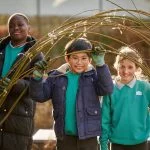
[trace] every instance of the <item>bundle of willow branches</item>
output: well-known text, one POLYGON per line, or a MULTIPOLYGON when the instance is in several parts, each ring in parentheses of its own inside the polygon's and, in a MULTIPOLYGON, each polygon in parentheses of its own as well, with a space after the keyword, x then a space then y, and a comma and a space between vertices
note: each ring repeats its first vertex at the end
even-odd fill
MULTIPOLYGON (((139 10, 115 9, 116 10, 111 10, 98 13, 92 16, 78 19, 72 21, 71 19, 68 20, 59 27, 50 32, 36 43, 33 47, 29 49, 29 51, 25 53, 23 57, 17 62, 9 73, 14 72, 10 83, 5 90, 1 93, 0 106, 1 107, 14 84, 20 79, 30 75, 33 72, 34 68, 27 70, 27 67, 32 60, 37 55, 42 52, 44 54, 45 58, 48 62, 48 66, 47 70, 52 66, 55 61, 65 55, 64 49, 65 43, 74 38, 85 37, 89 39, 93 45, 97 46, 97 45, 106 50, 106 53, 111 54, 119 54, 119 50, 115 48, 107 41, 111 41, 114 45, 129 46, 129 44, 122 39, 125 33, 130 33, 130 35, 133 35, 139 40, 131 44, 133 45, 137 43, 143 43, 149 47, 150 47, 150 22, 149 22, 140 18, 150 18, 150 13, 143 11, 139 10), (107 30, 112 31, 116 30, 120 32, 120 36, 116 37, 112 35, 108 34, 107 30), (131 16, 118 15, 123 13, 126 12, 131 16), (62 47, 62 51, 58 51, 58 45, 62 47), (101 32, 105 27, 105 33, 101 32), (106 40, 100 40, 104 38, 106 40)), ((150 69, 145 60, 143 64, 138 63, 134 58, 129 58, 140 66, 146 76, 150 77, 150 69)), ((0 124, 4 122, 7 117, 11 112, 21 97, 23 96, 23 92, 18 98, 14 104, 11 109, 3 120, 1 120, 0 124)), ((148 51, 149 49, 144 49, 144 51, 148 51)), ((127 36, 126 34, 126 38, 128 38, 127 36)), ((24 91, 25 92, 26 88, 24 91)))

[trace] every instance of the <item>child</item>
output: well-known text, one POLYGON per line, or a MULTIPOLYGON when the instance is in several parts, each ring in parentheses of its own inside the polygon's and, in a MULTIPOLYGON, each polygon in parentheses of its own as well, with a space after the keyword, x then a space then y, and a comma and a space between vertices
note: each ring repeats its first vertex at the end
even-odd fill
MULTIPOLYGON (((106 64, 104 64, 104 53, 97 55, 92 54, 94 58, 96 64, 96 68, 95 70, 91 64, 92 58, 91 60, 92 45, 87 39, 83 38, 79 38, 71 41, 65 46, 66 54, 65 60, 68 62, 57 69, 50 72, 48 77, 45 81, 37 80, 33 80, 30 85, 32 98, 37 101, 42 102, 52 99, 53 107, 53 114, 55 122, 54 129, 56 134, 57 140, 57 150, 97 150, 97 136, 101 135, 100 130, 101 123, 100 114, 101 116, 100 107, 99 96, 100 96, 112 93, 113 85, 109 70, 106 64)), ((34 73, 34 78, 39 77, 40 72, 36 70, 34 73)), ((45 63, 39 62, 38 68, 42 70, 43 64, 45 63)))
POLYGON ((148 82, 137 79, 138 72, 140 72, 139 68, 137 64, 134 60, 135 60, 139 63, 143 63, 141 59, 137 52, 133 49, 129 47, 121 47, 120 54, 116 57, 116 61, 114 65, 118 73, 118 75, 114 82, 114 93, 109 96, 104 96, 103 100, 102 109, 102 135, 100 139, 101 150, 108 150, 107 144, 109 139, 112 144, 111 150, 148 150, 147 140, 149 135, 149 126, 150 128, 149 120, 149 116, 148 107, 150 107, 150 85, 148 82))
MULTIPOLYGON (((17 104, 14 109, 5 121, 4 123, 0 124, 0 150, 31 150, 32 143, 33 123, 34 122, 33 118, 35 110, 35 104, 31 99, 28 92, 26 92, 17 104)), ((9 34, 8 36, 3 38, 0 43, 0 78, 2 78, 6 76, 17 61, 21 59, 23 53, 24 53, 31 47, 35 44, 35 39, 29 35, 28 35, 30 27, 29 26, 29 21, 27 17, 23 14, 18 13, 14 13, 8 20, 8 28, 9 34)), ((0 109, 0 122, 5 117, 19 96, 22 92, 29 84, 29 80, 27 78, 25 79, 21 79, 14 85, 0 109)), ((41 60, 42 56, 43 55, 36 57, 37 61, 41 60)), ((29 67, 33 67, 34 65, 34 60, 29 66, 29 67)), ((7 76, 7 77, 11 79, 13 72, 7 76)))

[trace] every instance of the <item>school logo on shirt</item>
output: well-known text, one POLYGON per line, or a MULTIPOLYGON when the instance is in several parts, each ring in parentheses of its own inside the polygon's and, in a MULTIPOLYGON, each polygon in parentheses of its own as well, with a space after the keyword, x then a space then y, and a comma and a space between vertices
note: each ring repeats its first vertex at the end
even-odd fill
POLYGON ((142 92, 140 91, 136 91, 136 95, 142 95, 142 92))

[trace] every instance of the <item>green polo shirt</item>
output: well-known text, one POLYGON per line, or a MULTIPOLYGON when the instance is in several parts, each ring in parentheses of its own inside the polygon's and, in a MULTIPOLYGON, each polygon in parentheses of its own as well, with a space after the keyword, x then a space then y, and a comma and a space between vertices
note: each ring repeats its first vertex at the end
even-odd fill
POLYGON ((68 135, 77 135, 77 129, 76 112, 76 97, 78 89, 79 84, 79 80, 80 74, 76 74, 71 72, 68 72, 67 75, 68 80, 68 84, 66 94, 66 103, 65 120, 65 133, 68 135))
POLYGON ((3 67, 2 73, 2 77, 5 77, 11 68, 13 64, 16 59, 17 55, 23 50, 24 46, 17 47, 13 47, 10 42, 6 47, 5 52, 5 57, 3 67))

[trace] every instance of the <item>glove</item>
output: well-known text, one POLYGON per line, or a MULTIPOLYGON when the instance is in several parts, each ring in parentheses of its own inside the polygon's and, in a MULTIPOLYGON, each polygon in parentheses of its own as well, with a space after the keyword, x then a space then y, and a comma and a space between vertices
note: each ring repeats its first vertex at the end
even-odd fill
POLYGON ((35 71, 34 69, 33 75, 34 79, 38 79, 37 80, 42 78, 45 70, 46 70, 47 66, 47 62, 43 60, 42 61, 38 61, 40 62, 35 63, 35 71))
POLYGON ((91 51, 93 51, 92 54, 92 58, 96 65, 101 66, 105 64, 104 58, 105 54, 106 51, 102 50, 100 47, 96 47, 91 51))
POLYGON ((7 78, 3 78, 1 81, 0 86, 0 91, 2 92, 6 89, 9 84, 11 80, 10 79, 6 77, 7 78))

